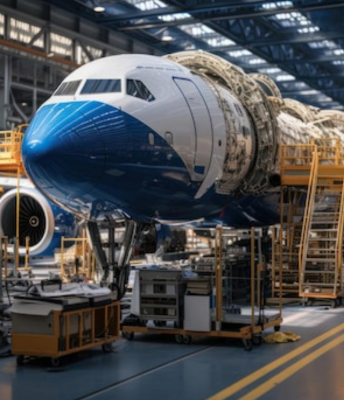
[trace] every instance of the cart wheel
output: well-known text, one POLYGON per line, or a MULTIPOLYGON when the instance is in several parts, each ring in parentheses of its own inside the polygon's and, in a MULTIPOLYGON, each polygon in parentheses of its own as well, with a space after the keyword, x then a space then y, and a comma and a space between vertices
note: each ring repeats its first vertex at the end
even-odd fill
POLYGON ((251 351, 253 346, 252 341, 253 340, 246 339, 242 339, 244 345, 245 351, 251 351))
POLYGON ((22 355, 18 355, 16 359, 16 362, 18 366, 23 365, 24 361, 24 356, 22 355))
POLYGON ((253 335, 252 337, 252 341, 253 345, 258 346, 260 346, 262 344, 263 340, 261 335, 253 335))
POLYGON ((191 344, 192 340, 192 339, 191 335, 184 335, 183 338, 183 343, 186 344, 191 344))
POLYGON ((59 367, 60 365, 60 358, 57 358, 53 357, 50 359, 50 363, 52 367, 59 367))
POLYGON ((134 332, 122 332, 123 337, 130 341, 134 339, 134 332))
POLYGON ((109 353, 113 351, 112 343, 111 342, 109 343, 105 343, 101 346, 104 353, 109 353))
POLYGON ((183 335, 177 334, 174 336, 175 338, 176 343, 181 344, 184 342, 184 338, 183 335))
POLYGON ((275 332, 279 332, 281 327, 279 326, 281 325, 276 325, 275 327, 274 325, 274 330, 275 332))

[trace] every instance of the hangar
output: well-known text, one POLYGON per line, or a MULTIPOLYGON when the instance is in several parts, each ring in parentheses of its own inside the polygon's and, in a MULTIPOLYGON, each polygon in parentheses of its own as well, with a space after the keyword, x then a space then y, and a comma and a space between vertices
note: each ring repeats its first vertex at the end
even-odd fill
POLYGON ((0 383, 2 399, 19 400, 38 396, 77 399, 159 399, 273 399, 277 397, 343 398, 339 362, 343 350, 342 271, 344 197, 343 52, 342 1, 245 1, 37 0, 3 0, 0 5, 0 130, 0 173, 1 280, 1 334, 0 383), (289 343, 284 345, 263 343, 271 341, 289 343))

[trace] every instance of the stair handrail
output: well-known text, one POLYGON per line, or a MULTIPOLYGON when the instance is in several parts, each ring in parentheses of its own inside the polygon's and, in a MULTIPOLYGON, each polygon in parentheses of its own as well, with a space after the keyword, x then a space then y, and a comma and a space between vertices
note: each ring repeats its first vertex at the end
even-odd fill
POLYGON ((311 217, 313 213, 314 206, 314 202, 316 190, 316 185, 318 173, 318 152, 317 145, 313 144, 314 148, 312 162, 310 172, 308 187, 306 202, 305 207, 304 216, 301 234, 299 253, 299 291, 301 292, 302 278, 308 247, 308 236, 311 217))
MULTIPOLYGON (((338 284, 338 279, 341 279, 342 273, 343 251, 343 239, 344 217, 344 178, 342 187, 340 203, 339 212, 338 225, 336 245, 335 252, 336 256, 335 267, 334 286, 334 290, 333 294, 336 295, 338 284)), ((340 286, 340 292, 342 289, 342 285, 338 285, 340 286)))

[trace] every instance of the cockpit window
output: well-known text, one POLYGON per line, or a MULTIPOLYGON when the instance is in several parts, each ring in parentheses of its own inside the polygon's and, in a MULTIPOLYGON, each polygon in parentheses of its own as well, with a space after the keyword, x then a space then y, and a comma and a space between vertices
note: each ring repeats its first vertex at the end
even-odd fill
POLYGON ((74 95, 76 92, 78 88, 81 81, 82 80, 79 80, 75 81, 63 82, 57 89, 54 94, 55 95, 74 95))
POLYGON ((85 84, 81 90, 81 94, 102 93, 117 92, 121 92, 121 83, 120 79, 90 79, 85 82, 85 84))
POLYGON ((127 82, 127 94, 150 102, 155 100, 154 96, 153 96, 147 88, 141 81, 137 80, 128 79, 127 82))

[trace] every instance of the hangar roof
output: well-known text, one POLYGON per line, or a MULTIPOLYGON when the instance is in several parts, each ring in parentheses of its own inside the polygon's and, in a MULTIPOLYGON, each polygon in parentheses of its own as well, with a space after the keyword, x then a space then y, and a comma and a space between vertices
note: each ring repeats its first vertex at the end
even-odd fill
POLYGON ((323 108, 344 110, 344 2, 337 0, 299 0, 277 1, 239 0, 122 0, 42 0, 45 4, 70 13, 85 21, 91 21, 103 30, 130 38, 145 44, 152 54, 167 54, 183 50, 202 49, 220 56, 241 67, 247 72, 263 73, 270 76, 278 85, 283 97, 293 98, 302 102, 323 108))

